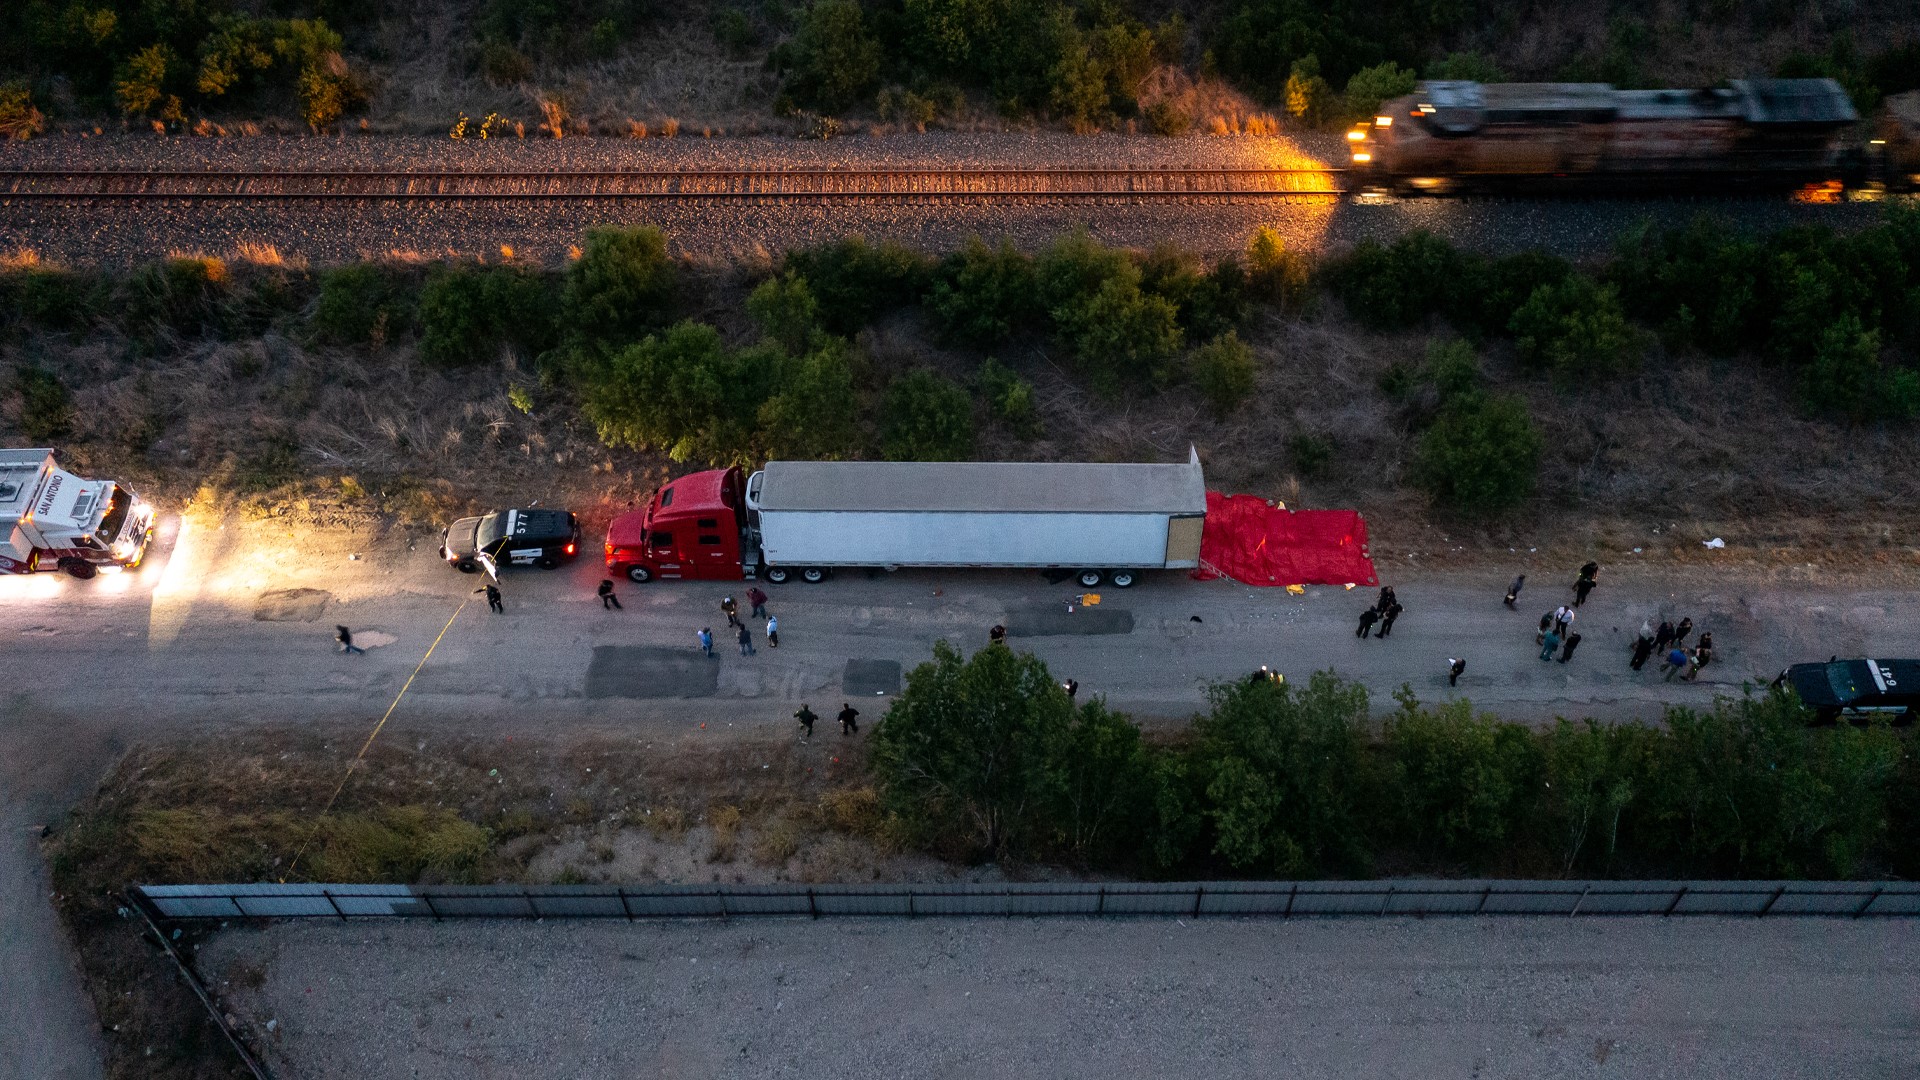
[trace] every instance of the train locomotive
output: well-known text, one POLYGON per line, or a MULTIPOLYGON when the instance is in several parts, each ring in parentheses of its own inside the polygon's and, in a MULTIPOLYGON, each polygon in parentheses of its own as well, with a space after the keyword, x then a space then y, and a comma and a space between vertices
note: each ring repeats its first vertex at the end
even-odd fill
POLYGON ((1588 191, 1612 189, 1753 188, 1841 190, 1843 186, 1911 189, 1920 171, 1920 92, 1889 98, 1872 139, 1863 144, 1857 136, 1860 118, 1844 89, 1835 80, 1823 79, 1743 79, 1706 89, 1620 90, 1607 83, 1483 83, 1448 80, 1421 81, 1412 94, 1385 102, 1375 118, 1348 131, 1351 166, 1359 190, 1438 194, 1503 189, 1588 191))

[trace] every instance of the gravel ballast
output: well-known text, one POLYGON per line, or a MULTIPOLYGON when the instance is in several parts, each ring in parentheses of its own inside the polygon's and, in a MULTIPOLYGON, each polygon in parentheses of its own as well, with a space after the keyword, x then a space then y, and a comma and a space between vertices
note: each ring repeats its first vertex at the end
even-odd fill
POLYGON ((219 933, 201 948, 199 965, 280 1077, 663 1076, 740 1077, 1532 1077, 1889 1077, 1908 1075, 1918 1052, 1912 1002, 1920 999, 1920 924, 1910 920, 1522 919, 1349 921, 1023 920, 288 924, 219 933))
MULTIPOLYGON (((1606 253, 1621 231, 1645 219, 1677 225, 1705 212, 1754 230, 1808 222, 1855 228, 1879 219, 1877 204, 1799 205, 1780 199, 1413 199, 1363 203, 1316 199, 1213 199, 1201 202, 1093 201, 758 203, 605 200, 560 202, 398 204, 379 202, 45 202, 0 199, 0 252, 30 247, 48 259, 76 265, 124 265, 178 251, 228 255, 245 245, 273 246, 281 255, 325 263, 398 253, 495 257, 504 244, 521 257, 557 262, 588 226, 611 223, 660 225, 683 253, 714 258, 751 257, 858 233, 941 253, 971 234, 1008 238, 1030 250, 1079 225, 1104 242, 1143 248, 1167 240, 1210 256, 1240 250, 1254 227, 1271 224, 1294 246, 1313 252, 1427 228, 1459 244, 1493 251, 1540 247, 1578 258, 1606 253)), ((1338 144, 1325 138, 1075 136, 1053 132, 976 133, 934 132, 923 135, 853 136, 824 143, 772 137, 459 141, 408 136, 260 137, 56 136, 0 148, 0 169, 54 169, 500 171, 655 169, 1177 167, 1297 166, 1336 158, 1338 144)))

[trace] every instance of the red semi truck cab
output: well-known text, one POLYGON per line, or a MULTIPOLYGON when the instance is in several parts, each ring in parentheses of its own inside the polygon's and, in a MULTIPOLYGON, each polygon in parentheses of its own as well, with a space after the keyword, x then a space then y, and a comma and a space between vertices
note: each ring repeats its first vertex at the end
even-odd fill
POLYGON ((748 575, 743 552, 753 552, 745 500, 746 476, 736 467, 689 474, 665 484, 652 495, 646 510, 623 513, 611 522, 604 553, 609 570, 638 583, 655 579, 739 580, 748 575))

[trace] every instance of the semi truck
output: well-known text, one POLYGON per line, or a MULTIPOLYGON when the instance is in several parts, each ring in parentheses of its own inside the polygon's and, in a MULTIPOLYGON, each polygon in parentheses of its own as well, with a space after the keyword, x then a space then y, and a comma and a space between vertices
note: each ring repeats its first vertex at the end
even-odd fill
POLYGON ((1196 451, 1186 463, 982 463, 774 461, 748 476, 740 467, 696 472, 661 485, 645 507, 614 518, 606 538, 605 555, 608 570, 636 582, 664 579, 799 581, 817 584, 838 568, 966 567, 1068 570, 1084 586, 1130 587, 1144 570, 1197 568, 1206 506, 1204 479, 1196 451))
POLYGON ((154 514, 152 507, 123 485, 110 481, 87 480, 58 468, 51 448, 0 450, 0 575, 63 571, 77 578, 91 578, 103 568, 128 569, 139 566, 153 536, 154 514))

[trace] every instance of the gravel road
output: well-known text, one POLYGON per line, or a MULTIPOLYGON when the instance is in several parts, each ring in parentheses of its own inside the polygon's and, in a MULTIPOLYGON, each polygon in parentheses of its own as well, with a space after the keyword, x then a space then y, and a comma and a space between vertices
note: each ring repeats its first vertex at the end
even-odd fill
POLYGON ((949 1077, 1686 1077, 1909 1077, 1920 1054, 1920 922, 1515 919, 1351 921, 906 921, 292 925, 222 932, 201 948, 200 967, 216 980, 231 978, 226 1000, 282 1077, 949 1077), (265 972, 258 990, 239 987, 241 968, 265 972))
MULTIPOLYGON (((124 264, 182 250, 228 255, 244 244, 261 244, 320 264, 401 251, 426 254, 493 255, 507 244, 521 257, 557 262, 586 227, 605 223, 658 224, 690 255, 727 258, 814 244, 856 232, 940 253, 976 233, 1033 248, 1078 225, 1107 243, 1144 247, 1170 240, 1209 255, 1238 251, 1256 226, 1270 224, 1300 250, 1323 250, 1427 228, 1465 246, 1497 251, 1539 247, 1577 258, 1605 254, 1622 230, 1645 220, 1678 225, 1706 212, 1755 230, 1809 222, 1854 228, 1880 219, 1881 207, 1864 203, 1810 206, 1769 199, 1623 198, 1571 201, 1539 199, 1399 200, 1365 203, 1312 200, 1221 199, 1198 203, 1121 202, 702 204, 623 201, 412 206, 388 204, 169 203, 88 205, 0 199, 0 251, 27 247, 67 264, 124 264)), ((987 167, 1297 166, 1337 155, 1336 139, 1074 136, 1058 133, 932 133, 812 142, 767 137, 476 141, 393 136, 200 138, 137 135, 59 136, 0 147, 0 169, 65 168, 434 170, 987 167)))

